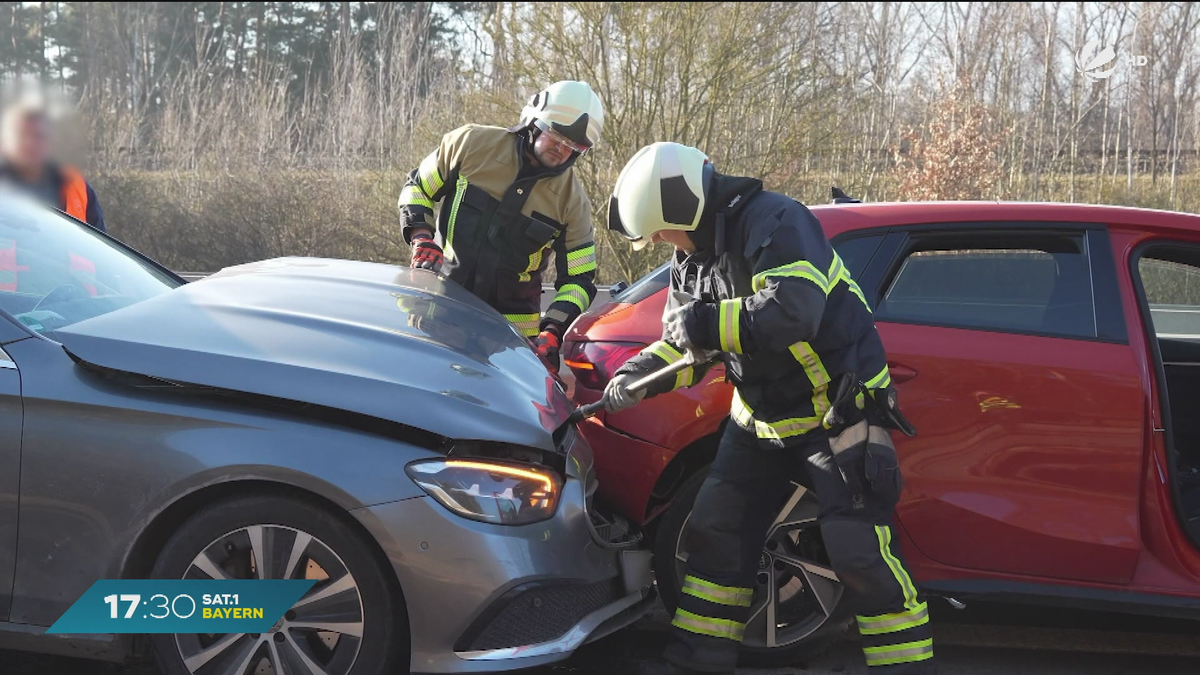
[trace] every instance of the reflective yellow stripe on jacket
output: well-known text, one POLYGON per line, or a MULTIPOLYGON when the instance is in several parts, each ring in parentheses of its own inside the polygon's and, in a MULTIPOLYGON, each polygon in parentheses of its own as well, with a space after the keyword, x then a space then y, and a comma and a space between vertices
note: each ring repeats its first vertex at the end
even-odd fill
POLYGON ((509 321, 526 337, 534 337, 538 335, 540 314, 536 313, 530 314, 504 314, 503 316, 509 321))
POLYGON ((857 296, 869 313, 871 313, 871 308, 858 284, 852 279, 839 256, 835 253, 827 277, 829 283, 829 287, 827 293, 832 292, 834 286, 840 281, 844 281, 847 285, 851 293, 857 296))
MULTIPOLYGON (((822 419, 831 406, 828 396, 828 386, 832 378, 816 351, 806 342, 797 342, 788 347, 791 354, 803 367, 813 390, 812 402, 814 415, 781 420, 769 423, 753 419, 753 412, 735 392, 733 417, 745 427, 754 427, 759 438, 780 439, 805 433, 821 426, 822 419)), ((823 273, 808 261, 801 260, 762 272, 752 278, 752 288, 756 293, 766 287, 767 280, 772 277, 787 277, 800 278, 810 281, 828 297, 838 283, 845 282, 850 292, 857 296, 869 313, 871 309, 857 283, 852 279, 841 258, 835 251, 829 269, 823 273)), ((732 311, 727 315, 724 301, 719 318, 719 331, 721 347, 724 351, 733 351, 735 333, 740 316, 732 311)), ((891 382, 886 367, 866 384, 868 388, 883 388, 891 382)), ((860 408, 864 405, 860 394, 857 401, 860 408)))
POLYGON ((742 427, 753 429, 758 437, 763 439, 780 440, 803 434, 818 428, 821 424, 821 417, 815 416, 787 418, 772 422, 766 422, 754 419, 752 410, 742 399, 735 387, 731 407, 731 415, 742 427))
POLYGON ((831 378, 826 368, 818 355, 808 342, 798 342, 788 347, 793 356, 803 367, 812 387, 812 403, 815 417, 820 420, 830 408, 831 404, 828 397, 828 388, 831 378))
POLYGON ((740 319, 742 303, 740 298, 720 301, 718 321, 720 349, 725 352, 742 353, 742 346, 740 338, 740 319))
POLYGON ((811 282, 828 295, 832 288, 826 276, 813 265, 807 261, 801 260, 790 264, 767 270, 755 275, 752 279, 752 288, 756 293, 766 287, 768 277, 792 277, 803 278, 811 282))
POLYGON ((426 195, 431 198, 441 189, 444 183, 438 169, 438 157, 436 152, 427 156, 421 163, 418 169, 418 173, 422 188, 426 195))
POLYGON ((802 260, 762 272, 754 276, 752 280, 752 288, 756 292, 766 287, 767 280, 771 277, 794 277, 809 280, 828 296, 834 289, 839 282, 845 282, 850 292, 857 296, 870 313, 871 308, 858 284, 852 279, 842 260, 835 250, 830 267, 824 274, 808 261, 802 260))
POLYGON ((585 311, 590 303, 590 299, 585 289, 581 286, 577 284, 564 284, 558 291, 553 301, 567 301, 577 306, 581 311, 585 311))
MULTIPOLYGON (((671 345, 665 341, 659 340, 647 347, 643 352, 651 354, 665 361, 666 365, 670 365, 682 359, 683 355, 671 345)), ((672 390, 693 385, 694 370, 691 366, 676 374, 676 379, 672 390)))
POLYGON ((535 252, 529 256, 529 263, 526 269, 521 273, 518 276, 519 281, 526 282, 531 281, 531 273, 539 268, 546 249, 544 248, 535 252))
POLYGON ((567 266, 569 275, 576 275, 597 270, 595 248, 594 244, 589 245, 567 252, 567 266))
POLYGON ((456 259, 453 249, 453 245, 455 228, 458 212, 468 186, 468 182, 466 178, 460 175, 457 180, 455 195, 452 204, 448 224, 444 252, 445 257, 452 260, 456 259))
POLYGON ((421 206, 433 210, 433 203, 421 189, 412 185, 410 185, 403 188, 399 201, 399 206, 421 206))

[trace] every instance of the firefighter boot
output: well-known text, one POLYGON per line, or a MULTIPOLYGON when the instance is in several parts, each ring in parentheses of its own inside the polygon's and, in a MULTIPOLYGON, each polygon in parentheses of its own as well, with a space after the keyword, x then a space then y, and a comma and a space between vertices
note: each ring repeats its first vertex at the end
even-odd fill
POLYGON ((692 675, 707 674, 734 675, 737 661, 737 645, 727 640, 706 644, 690 637, 675 640, 664 650, 663 657, 675 667, 674 671, 676 675, 692 675))

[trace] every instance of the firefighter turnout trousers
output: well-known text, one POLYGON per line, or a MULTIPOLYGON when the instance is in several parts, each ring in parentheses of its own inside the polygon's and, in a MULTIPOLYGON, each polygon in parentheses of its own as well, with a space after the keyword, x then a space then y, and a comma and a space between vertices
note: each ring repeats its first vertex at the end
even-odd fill
POLYGON ((818 524, 832 568, 845 589, 837 613, 847 610, 855 613, 869 671, 873 675, 925 675, 934 673, 932 636, 925 602, 903 564, 892 526, 893 504, 880 502, 873 494, 867 494, 865 508, 854 509, 850 492, 833 459, 828 438, 821 432, 800 444, 781 449, 762 444, 753 433, 727 423, 714 463, 700 490, 688 523, 686 574, 672 624, 672 641, 664 656, 681 667, 702 672, 733 672, 739 647, 745 635, 767 629, 765 621, 775 619, 775 612, 767 613, 764 603, 774 595, 761 582, 760 563, 773 564, 770 547, 764 551, 768 528, 788 497, 792 479, 814 492, 819 505, 818 524))

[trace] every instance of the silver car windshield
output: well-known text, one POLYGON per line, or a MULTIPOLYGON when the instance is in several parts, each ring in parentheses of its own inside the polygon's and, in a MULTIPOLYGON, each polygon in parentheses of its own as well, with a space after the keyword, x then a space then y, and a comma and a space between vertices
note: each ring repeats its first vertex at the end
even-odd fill
POLYGON ((65 326, 122 308, 176 288, 180 282, 122 248, 99 232, 10 190, 4 190, 0 195, 0 309, 38 333, 49 334, 65 326))

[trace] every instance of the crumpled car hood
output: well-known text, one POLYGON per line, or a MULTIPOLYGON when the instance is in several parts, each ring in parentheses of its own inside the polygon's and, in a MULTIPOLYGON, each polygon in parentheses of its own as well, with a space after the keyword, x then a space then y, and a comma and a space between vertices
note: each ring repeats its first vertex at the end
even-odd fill
POLYGON ((60 329, 54 335, 75 358, 105 368, 174 381, 327 406, 419 428, 448 438, 500 441, 553 450, 552 432, 567 420, 569 400, 521 335, 500 314, 460 286, 432 272, 364 262, 310 258, 281 258, 229 268, 149 300, 60 329))

